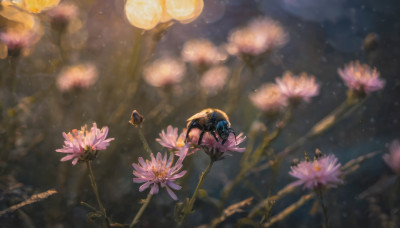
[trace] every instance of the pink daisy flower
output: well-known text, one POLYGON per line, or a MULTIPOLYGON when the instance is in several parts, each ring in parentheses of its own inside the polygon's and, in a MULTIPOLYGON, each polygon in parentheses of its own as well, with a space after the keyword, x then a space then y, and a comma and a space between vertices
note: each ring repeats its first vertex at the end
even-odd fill
POLYGON ((292 166, 289 174, 294 177, 298 179, 298 180, 292 183, 293 186, 303 185, 303 189, 306 188, 311 189, 315 189, 321 186, 335 187, 339 184, 343 182, 339 177, 341 174, 340 170, 341 166, 337 159, 333 154, 328 156, 324 156, 320 158, 313 161, 304 161, 300 162, 297 166, 292 166))
POLYGON ((30 31, 26 31, 8 30, 10 31, 2 32, 0 34, 0 41, 6 45, 7 46, 8 54, 11 56, 19 56, 22 50, 29 47, 38 39, 37 35, 30 31))
POLYGON ((193 39, 195 40, 190 40, 185 43, 182 50, 182 57, 185 62, 189 62, 197 67, 208 67, 212 65, 215 65, 224 61, 227 59, 227 55, 221 50, 208 40, 204 39, 193 39))
POLYGON ((231 55, 252 56, 260 55, 281 47, 288 42, 286 33, 279 23, 271 19, 267 18, 258 18, 250 22, 250 23, 247 27, 241 28, 235 30, 229 35, 228 39, 228 43, 227 50, 231 55))
POLYGON ((218 66, 212 68, 205 72, 200 80, 200 84, 201 88, 209 94, 213 95, 217 94, 220 90, 222 90, 226 83, 229 75, 229 68, 225 66, 218 66))
POLYGON ((303 73, 299 76, 295 76, 289 72, 285 72, 282 78, 276 78, 276 82, 281 91, 282 95, 286 97, 290 102, 298 103, 302 101, 309 102, 311 98, 319 94, 319 84, 315 83, 315 79, 313 76, 309 76, 305 73, 303 73))
POLYGON ((63 92, 69 91, 75 89, 85 89, 93 85, 97 81, 98 77, 98 72, 96 66, 92 64, 88 63, 89 64, 80 64, 67 67, 62 70, 57 79, 57 85, 59 89, 63 92))
MULTIPOLYGON (((218 139, 218 143, 213 136, 209 132, 205 132, 202 139, 201 146, 205 152, 209 155, 212 160, 216 161, 222 159, 224 155, 231 155, 227 152, 244 152, 246 148, 240 148, 239 145, 245 141, 246 137, 241 133, 235 138, 235 134, 230 134, 228 138, 224 144, 222 144, 222 140, 217 135, 218 139)), ((196 145, 198 143, 198 139, 201 132, 201 130, 195 128, 190 131, 189 138, 190 142, 196 145)))
MULTIPOLYGON (((156 141, 162 146, 169 149, 178 151, 176 153, 177 156, 181 155, 180 154, 180 150, 181 150, 187 145, 185 141, 186 134, 186 130, 184 129, 181 134, 178 135, 178 128, 173 128, 170 124, 165 132, 163 129, 159 135, 161 137, 156 139, 156 141)), ((199 149, 194 148, 190 148, 186 155, 188 155, 192 154, 199 149)), ((192 145, 188 145, 189 147, 192 145)))
POLYGON ((95 122, 89 132, 86 125, 81 127, 81 130, 74 129, 68 133, 63 132, 63 136, 65 140, 63 148, 55 150, 57 152, 69 154, 61 159, 61 161, 73 160, 71 164, 76 165, 79 160, 83 161, 88 160, 93 160, 96 156, 98 151, 106 149, 109 145, 110 141, 114 140, 114 138, 110 138, 106 139, 108 132, 108 127, 103 127, 101 130, 97 128, 97 124, 95 122))
POLYGON ((77 6, 71 3, 65 3, 65 2, 60 4, 56 7, 51 9, 52 10, 47 11, 47 15, 51 18, 52 22, 55 23, 59 24, 63 26, 67 25, 70 21, 78 17, 78 10, 77 6))
POLYGON ((151 185, 150 194, 157 194, 159 191, 159 187, 165 188, 173 200, 177 200, 177 196, 171 189, 180 190, 181 186, 178 185, 174 182, 186 174, 186 171, 180 171, 182 167, 182 163, 188 151, 188 147, 181 150, 179 158, 173 166, 173 160, 174 156, 172 154, 167 161, 167 154, 162 157, 161 153, 158 152, 156 157, 151 153, 151 160, 145 160, 141 157, 138 158, 139 164, 133 163, 132 165, 134 169, 133 174, 137 177, 133 178, 133 183, 145 183, 140 186, 139 191, 141 192, 150 187, 151 185))
POLYGON ((344 81, 349 88, 353 90, 361 92, 367 94, 371 93, 371 92, 379 90, 383 88, 386 82, 380 78, 380 74, 375 68, 373 69, 366 64, 362 65, 357 61, 355 62, 351 62, 342 69, 337 69, 340 76, 344 81))
POLYGON ((163 58, 157 60, 145 68, 143 73, 144 75, 144 80, 150 85, 157 87, 165 87, 173 85, 181 82, 184 76, 186 69, 184 64, 180 61, 176 59, 172 58, 163 58))
POLYGON ((392 142, 389 149, 391 153, 383 155, 383 159, 392 170, 399 175, 400 175, 400 145, 399 141, 396 140, 392 142))
POLYGON ((286 97, 282 94, 281 90, 277 85, 273 84, 264 84, 254 93, 249 96, 249 98, 253 104, 255 106, 266 114, 272 114, 280 112, 283 108, 287 106, 287 101, 286 97))

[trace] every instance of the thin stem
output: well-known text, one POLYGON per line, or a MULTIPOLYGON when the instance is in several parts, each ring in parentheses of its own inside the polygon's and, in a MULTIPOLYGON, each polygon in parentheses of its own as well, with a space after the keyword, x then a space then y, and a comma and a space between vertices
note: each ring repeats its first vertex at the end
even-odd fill
POLYGON ((139 127, 135 127, 138 129, 139 137, 142 143, 144 148, 149 155, 153 154, 152 153, 152 150, 151 150, 147 141, 143 133, 141 128, 139 127))
POLYGON ((151 199, 152 195, 152 194, 149 193, 142 206, 137 213, 131 223, 129 227, 131 228, 135 227, 133 226, 138 223, 140 218, 147 207, 151 199))
POLYGON ((322 227, 327 228, 328 228, 328 217, 326 205, 324 204, 322 188, 320 187, 316 188, 317 194, 319 198, 319 202, 323 212, 324 220, 324 226, 322 227))
POLYGON ((106 213, 106 211, 100 199, 97 186, 93 173, 91 165, 91 161, 86 161, 86 164, 89 171, 89 176, 91 183, 92 188, 95 194, 98 205, 101 212, 102 212, 105 219, 105 225, 106 227, 110 227, 110 223, 106 213))
POLYGON ((207 176, 214 162, 213 160, 210 160, 210 162, 208 166, 205 171, 201 174, 199 181, 193 194, 191 198, 187 204, 185 206, 183 210, 183 214, 179 222, 180 225, 182 225, 187 215, 192 212, 193 207, 200 189, 206 176, 207 176))
POLYGON ((229 115, 233 110, 236 106, 240 96, 241 92, 239 88, 240 86, 240 80, 242 73, 246 66, 246 64, 244 63, 240 63, 236 68, 234 72, 233 73, 231 81, 230 79, 229 90, 229 99, 227 107, 225 109, 226 113, 229 115))

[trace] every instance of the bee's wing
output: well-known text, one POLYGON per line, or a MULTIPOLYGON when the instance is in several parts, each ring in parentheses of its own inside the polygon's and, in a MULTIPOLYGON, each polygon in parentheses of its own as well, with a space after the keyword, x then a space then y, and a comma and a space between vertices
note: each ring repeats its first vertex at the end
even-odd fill
POLYGON ((203 112, 200 112, 196 114, 187 119, 188 122, 192 122, 191 121, 196 119, 203 118, 207 117, 207 113, 203 112))

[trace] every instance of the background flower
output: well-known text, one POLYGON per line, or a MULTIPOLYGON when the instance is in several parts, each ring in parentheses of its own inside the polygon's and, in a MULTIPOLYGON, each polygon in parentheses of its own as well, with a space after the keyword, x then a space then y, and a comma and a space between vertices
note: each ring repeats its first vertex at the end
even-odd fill
POLYGON ((69 154, 61 159, 61 161, 73 160, 72 163, 75 166, 79 159, 84 159, 85 153, 96 152, 101 150, 105 150, 109 145, 110 140, 111 142, 115 138, 110 138, 106 139, 108 132, 108 127, 103 127, 101 130, 97 128, 97 124, 95 122, 89 132, 86 125, 81 127, 81 130, 75 129, 68 133, 63 132, 63 136, 65 140, 63 148, 55 150, 57 152, 69 154))
POLYGON ((383 155, 383 158, 389 167, 392 168, 393 171, 399 175, 400 175, 400 145, 399 141, 396 140, 392 142, 389 149, 390 153, 388 154, 383 155))
POLYGON ((286 72, 282 78, 276 78, 276 82, 282 93, 285 97, 291 101, 298 102, 304 101, 309 102, 311 98, 318 95, 319 91, 319 84, 315 83, 315 79, 313 76, 309 76, 305 73, 300 74, 299 76, 294 76, 291 72, 286 72))
POLYGON ((340 170, 341 165, 338 160, 333 154, 328 156, 324 156, 320 158, 313 161, 304 161, 300 162, 297 166, 292 166, 289 174, 294 177, 299 179, 291 184, 294 186, 303 185, 303 188, 314 189, 323 186, 335 187, 339 184, 343 182, 339 177, 341 173, 340 170))

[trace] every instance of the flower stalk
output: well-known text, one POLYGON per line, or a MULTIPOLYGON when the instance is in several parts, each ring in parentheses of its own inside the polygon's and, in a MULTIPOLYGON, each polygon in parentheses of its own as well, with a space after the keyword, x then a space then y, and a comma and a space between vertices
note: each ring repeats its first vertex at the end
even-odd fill
POLYGON ((318 187, 316 190, 316 195, 317 195, 319 199, 319 203, 321 207, 323 214, 324 219, 324 223, 323 227, 326 228, 328 228, 328 219, 327 208, 324 202, 323 197, 322 187, 318 187))
POLYGON ((201 175, 199 181, 193 194, 190 200, 186 204, 184 207, 182 212, 183 214, 179 221, 181 227, 187 215, 191 213, 195 202, 200 189, 202 185, 204 180, 210 171, 212 166, 214 162, 213 160, 210 160, 210 162, 206 169, 201 175))
POLYGON ((98 189, 93 173, 91 165, 91 161, 87 160, 86 163, 87 167, 89 171, 89 176, 91 184, 93 191, 95 194, 98 205, 101 212, 105 220, 105 227, 110 227, 110 222, 108 217, 107 216, 106 211, 100 199, 99 192, 98 194, 98 189))
POLYGON ((130 225, 129 228, 133 228, 135 224, 136 225, 138 223, 140 218, 147 207, 152 197, 152 195, 153 194, 149 193, 143 203, 143 204, 135 216, 130 225))

